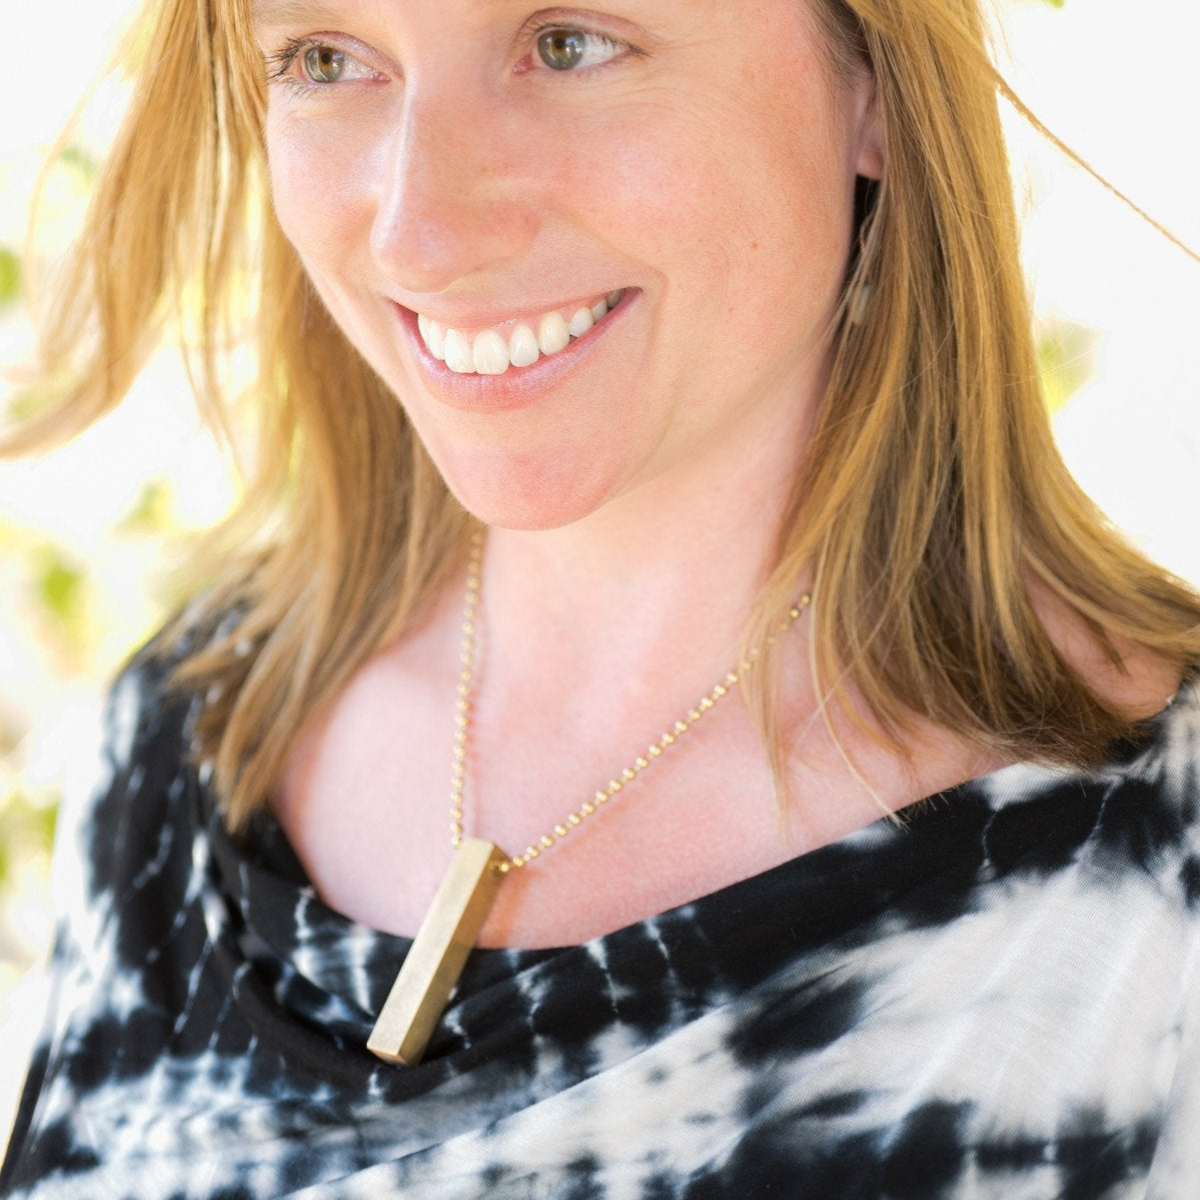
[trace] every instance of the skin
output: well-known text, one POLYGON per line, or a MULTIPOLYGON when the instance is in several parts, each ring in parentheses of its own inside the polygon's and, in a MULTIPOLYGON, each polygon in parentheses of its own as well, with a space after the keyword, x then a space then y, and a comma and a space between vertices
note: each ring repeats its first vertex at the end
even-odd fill
MULTIPOLYGON (((847 80, 832 69, 821 28, 805 0, 615 0, 600 10, 541 9, 554 26, 597 34, 584 69, 560 73, 541 66, 524 0, 327 0, 320 6, 259 0, 256 34, 272 69, 267 135, 275 211, 331 313, 402 403, 458 499, 491 527, 484 564, 480 660, 473 706, 466 829, 518 851, 580 804, 725 675, 766 566, 829 363, 825 335, 845 275, 855 176, 880 176, 886 157, 868 69, 847 80), (476 405, 450 402, 404 319, 404 310, 470 330, 621 289, 628 301, 600 324, 574 366, 512 401, 502 382, 476 405), (280 57, 290 40, 336 49, 353 61, 338 83, 303 87, 302 61, 280 57)), ((803 630, 789 636, 783 679, 784 724, 802 751, 788 773, 795 820, 779 825, 767 761, 747 712, 733 696, 605 812, 543 859, 506 879, 482 943, 545 947, 590 938, 752 875, 992 766, 944 731, 914 725, 911 762, 883 752, 852 725, 837 730, 857 765, 853 772, 818 718, 807 675, 803 630)), ((320 723, 299 737, 275 798, 280 819, 324 899, 348 915, 391 932, 413 934, 449 859, 448 785, 462 581, 455 582, 406 636, 363 668, 320 723)))
POLYGON ((595 47, 596 65, 572 72, 549 71, 522 30, 533 6, 480 0, 396 4, 381 0, 341 0, 304 22, 276 20, 271 0, 263 0, 258 36, 269 56, 288 38, 312 37, 355 55, 357 78, 300 93, 278 82, 272 89, 267 133, 276 212, 334 317, 402 401, 451 487, 467 507, 490 523, 510 528, 558 529, 636 491, 670 492, 705 459, 724 460, 733 444, 748 450, 765 437, 802 440, 805 414, 825 370, 824 332, 837 297, 851 235, 850 200, 855 174, 878 175, 883 162, 866 73, 857 89, 835 87, 812 15, 795 1, 684 4, 639 0, 592 13, 545 9, 566 26, 585 27, 632 48, 595 47), (466 414, 438 401, 398 324, 394 303, 454 326, 478 327, 619 288, 638 290, 617 337, 603 337, 587 364, 518 412, 466 414))

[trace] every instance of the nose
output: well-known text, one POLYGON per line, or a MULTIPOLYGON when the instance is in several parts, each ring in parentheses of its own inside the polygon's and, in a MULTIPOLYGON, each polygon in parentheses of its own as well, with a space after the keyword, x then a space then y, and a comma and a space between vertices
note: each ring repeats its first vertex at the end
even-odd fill
POLYGON ((534 158, 526 146, 523 155, 515 131, 495 103, 465 93, 460 84, 459 89, 411 89, 385 149, 379 195, 371 229, 371 248, 377 264, 398 286, 413 292, 433 293, 521 254, 529 248, 538 229, 534 197, 521 168, 534 158))

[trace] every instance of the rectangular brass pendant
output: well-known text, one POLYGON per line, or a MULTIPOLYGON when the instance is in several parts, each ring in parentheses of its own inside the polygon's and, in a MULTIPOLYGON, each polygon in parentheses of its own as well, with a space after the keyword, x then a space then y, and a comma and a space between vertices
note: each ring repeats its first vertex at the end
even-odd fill
POLYGON ((495 844, 478 838, 463 838, 425 916, 369 1038, 367 1048, 382 1059, 412 1067, 420 1061, 491 908, 503 877, 494 867, 508 858, 495 844))

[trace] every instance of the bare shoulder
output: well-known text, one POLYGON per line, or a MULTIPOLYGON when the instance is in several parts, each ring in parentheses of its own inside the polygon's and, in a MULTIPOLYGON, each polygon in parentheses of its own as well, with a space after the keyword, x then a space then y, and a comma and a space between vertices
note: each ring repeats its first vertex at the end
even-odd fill
POLYGON ((1131 720, 1145 719, 1161 711, 1180 688, 1183 673, 1178 664, 1127 637, 1110 635, 1111 649, 1084 620, 1063 602, 1043 589, 1035 589, 1033 597, 1035 606, 1047 632, 1061 654, 1097 697, 1131 720))

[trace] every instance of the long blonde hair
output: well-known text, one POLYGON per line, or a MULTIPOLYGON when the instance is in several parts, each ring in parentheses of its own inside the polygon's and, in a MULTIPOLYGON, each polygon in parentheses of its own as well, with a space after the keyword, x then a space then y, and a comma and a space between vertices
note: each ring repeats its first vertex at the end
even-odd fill
MULTIPOLYGON (((1182 666, 1200 656, 1200 603, 1190 590, 1128 547, 1070 479, 1054 447, 1040 390, 997 103, 998 78, 986 54, 976 0, 819 0, 836 59, 870 58, 886 129, 887 163, 849 279, 833 343, 833 371, 778 549, 778 561, 745 637, 755 646, 791 606, 797 579, 807 572, 818 598, 812 630, 815 672, 827 693, 850 681, 897 742, 914 712, 1004 753, 1070 763, 1096 761, 1131 724, 1088 689, 1053 646, 1030 601, 1035 582, 1076 613, 1102 642, 1125 637, 1182 666)), ((215 535, 206 560, 223 564, 185 621, 220 629, 184 661, 178 679, 208 694, 196 732, 233 826, 268 799, 295 736, 460 567, 471 521, 450 495, 396 401, 327 315, 265 202, 264 84, 246 0, 160 0, 129 114, 102 176, 78 250, 65 271, 41 335, 47 385, 57 400, 7 436, 9 453, 45 446, 73 435, 119 402, 166 325, 201 314, 190 336, 195 389, 210 423, 227 438, 247 425, 223 381, 223 361, 249 335, 259 366, 247 407, 254 422, 244 504, 215 535)), ((769 669, 750 677, 746 692, 780 770, 783 756, 769 669)))

